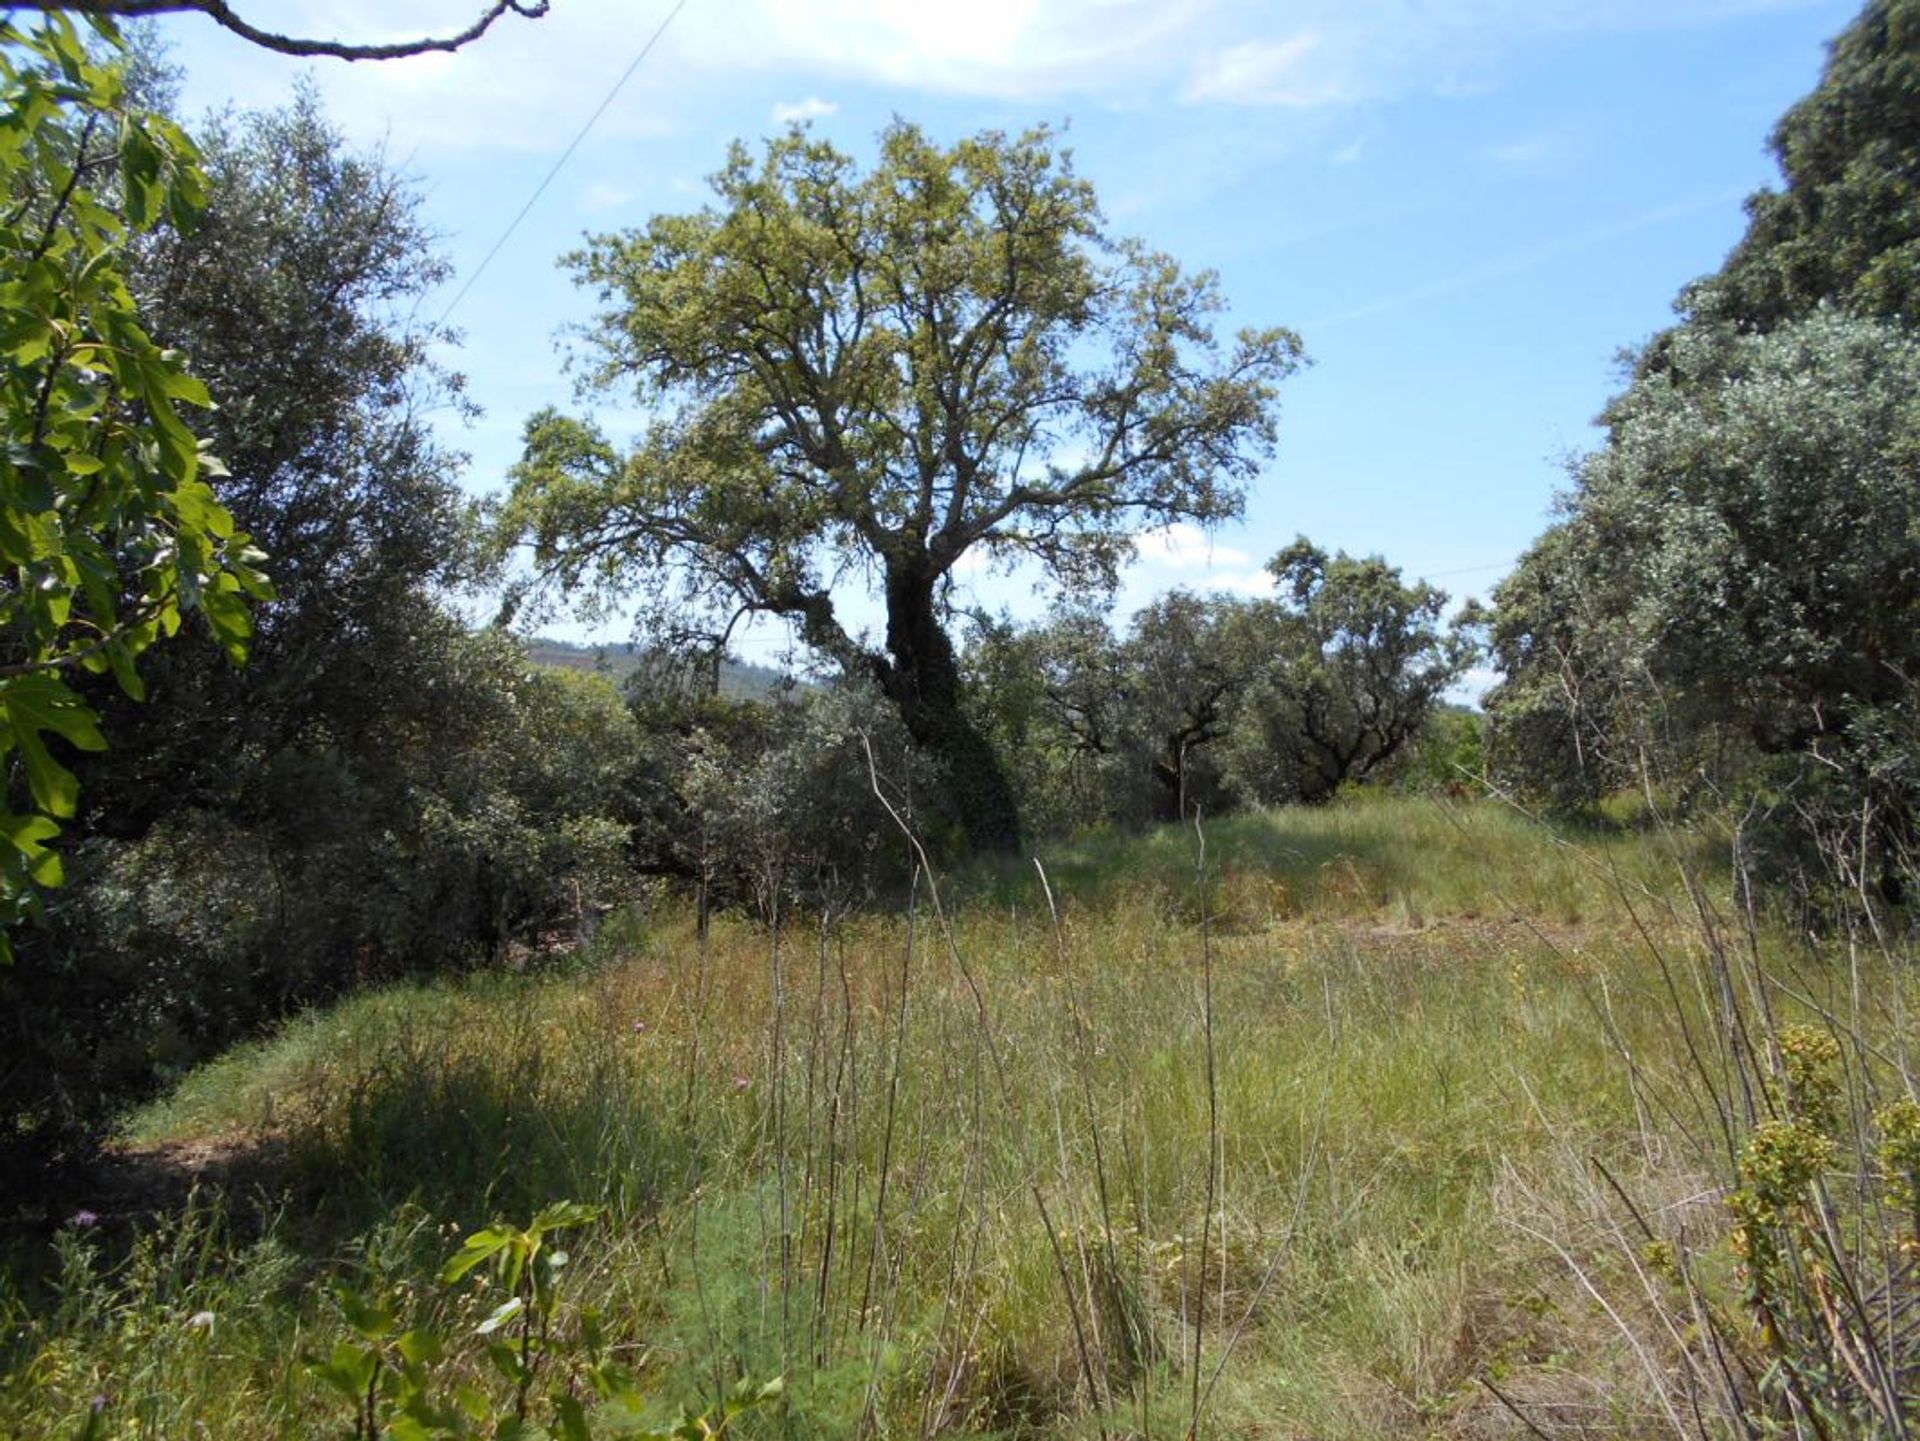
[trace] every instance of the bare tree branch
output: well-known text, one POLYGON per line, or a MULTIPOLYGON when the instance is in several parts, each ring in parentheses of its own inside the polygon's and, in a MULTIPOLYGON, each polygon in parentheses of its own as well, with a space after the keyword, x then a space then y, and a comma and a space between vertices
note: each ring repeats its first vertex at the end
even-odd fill
POLYGON ((353 44, 332 40, 296 38, 261 29, 238 15, 226 0, 21 0, 15 8, 45 12, 61 11, 111 19, 134 19, 190 12, 203 14, 223 28, 262 48, 299 58, 324 57, 353 61, 398 59, 434 51, 452 52, 481 37, 496 21, 509 12, 534 20, 548 13, 549 0, 492 0, 471 25, 456 34, 381 44, 353 44))

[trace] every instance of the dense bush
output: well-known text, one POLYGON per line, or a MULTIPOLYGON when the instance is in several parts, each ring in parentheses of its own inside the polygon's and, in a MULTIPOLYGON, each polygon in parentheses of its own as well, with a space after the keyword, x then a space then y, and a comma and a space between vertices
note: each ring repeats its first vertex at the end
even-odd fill
POLYGON ((832 904, 895 898, 911 877, 912 857, 901 820, 941 855, 956 843, 928 758, 915 748, 885 696, 864 687, 788 688, 756 700, 725 699, 643 673, 636 679, 634 703, 643 733, 643 819, 636 844, 639 868, 697 886, 710 902, 747 905, 764 912, 793 903, 832 904))
POLYGON ((259 607, 248 665, 235 670, 213 638, 190 630, 151 657, 142 704, 89 677, 86 698, 102 712, 113 749, 79 759, 83 809, 70 828, 69 881, 41 928, 17 932, 21 963, 0 975, 7 1053, 1 1075, 0 1175, 27 1178, 17 1158, 77 1155, 127 1098, 292 1007, 404 969, 471 964, 616 900, 633 885, 624 859, 638 727, 606 683, 535 673, 511 641, 470 635, 443 598, 469 574, 468 522, 454 458, 433 443, 423 413, 458 396, 458 382, 427 363, 434 334, 406 318, 443 274, 407 186, 376 160, 351 153, 307 92, 282 111, 226 116, 206 127, 206 213, 190 232, 159 225, 128 258, 141 318, 158 342, 192 354, 217 403, 203 429, 228 469, 217 496, 264 548, 279 598, 259 607))
POLYGON ((605 679, 529 668, 517 645, 504 636, 470 635, 446 621, 431 653, 410 658, 411 700, 373 718, 367 741, 382 757, 374 768, 331 746, 288 749, 255 762, 248 810, 181 805, 130 839, 96 836, 74 853, 70 884, 49 908, 48 925, 21 937, 21 964, 0 974, 8 1122, 0 1153, 46 1160, 81 1156, 122 1104, 293 1007, 409 971, 468 967, 555 932, 572 936, 582 921, 638 893, 630 861, 630 785, 641 742, 636 722, 605 679))
POLYGON ((1563 518, 1530 550, 1498 592, 1492 648, 1505 678, 1491 695, 1493 771, 1507 785, 1566 807, 1586 806, 1629 780, 1681 801, 1711 800, 1741 817, 1757 873, 1831 893, 1832 885, 1893 901, 1905 893, 1920 802, 1914 736, 1920 720, 1920 490, 1920 347, 1913 330, 1915 194, 1920 194, 1920 145, 1911 98, 1920 63, 1920 8, 1910 0, 1873 0, 1835 44, 1820 87, 1784 117, 1772 140, 1787 184, 1751 198, 1749 231, 1723 267, 1681 295, 1681 320, 1638 352, 1627 387, 1605 410, 1606 444, 1574 465, 1563 518))

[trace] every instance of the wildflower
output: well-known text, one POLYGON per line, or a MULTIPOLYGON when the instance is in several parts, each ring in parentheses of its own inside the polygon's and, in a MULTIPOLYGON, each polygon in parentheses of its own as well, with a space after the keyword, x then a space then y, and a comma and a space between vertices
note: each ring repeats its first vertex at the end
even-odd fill
POLYGON ((647 1023, 643 1020, 635 1020, 632 1024, 632 1031, 636 1034, 641 1034, 647 1031, 647 1023))
POLYGON ((743 1092, 749 1088, 751 1084, 750 1078, 744 1075, 735 1075, 733 1079, 733 1085, 736 1092, 743 1092))
POLYGON ((215 1314, 210 1310, 203 1310, 196 1313, 187 1320, 186 1324, 188 1328, 198 1330, 210 1335, 213 1331, 216 1319, 215 1314))
POLYGON ((82 1208, 73 1213, 68 1219, 68 1224, 77 1229, 89 1229, 99 1224, 100 1218, 98 1214, 89 1209, 82 1208))

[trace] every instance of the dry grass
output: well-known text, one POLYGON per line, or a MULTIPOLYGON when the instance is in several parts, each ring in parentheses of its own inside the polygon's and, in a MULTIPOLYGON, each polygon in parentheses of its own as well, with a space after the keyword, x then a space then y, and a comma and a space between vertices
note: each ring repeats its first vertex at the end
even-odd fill
POLYGON ((963 876, 949 938, 923 895, 912 914, 713 921, 667 906, 625 954, 565 976, 477 978, 368 995, 205 1069, 135 1124, 136 1148, 207 1135, 276 1137, 277 1217, 252 1245, 206 1238, 160 1298, 149 1262, 107 1273, 104 1258, 166 1230, 131 1214, 67 1246, 71 1303, 20 1297, 0 1431, 61 1435, 103 1393, 121 1419, 164 1394, 169 1421, 128 1435, 337 1434, 288 1347, 338 1325, 311 1279, 365 1271, 372 1236, 424 1276, 449 1232, 563 1197, 608 1203, 611 1220, 583 1243, 574 1296, 608 1310, 663 1396, 698 1396, 741 1373, 791 1378, 782 1435, 1185 1435, 1198 1393, 1209 1436, 1316 1437, 1670 1434, 1658 1314, 1611 1315, 1633 1274, 1592 1162, 1647 1196, 1687 1206, 1713 1190, 1698 1153, 1654 1097, 1684 1091, 1687 1065, 1669 973, 1695 947, 1666 842, 1628 836, 1572 847, 1510 815, 1400 803, 1237 822, 1209 836, 1214 870, 1200 887, 1189 833, 1103 841, 1054 859, 1059 925, 1038 888, 1011 871, 963 876), (221 1313, 223 1346, 154 1365, 152 1344, 188 1308, 221 1313), (1210 1081, 1204 959, 1211 953, 1213 1067, 1210 1081))

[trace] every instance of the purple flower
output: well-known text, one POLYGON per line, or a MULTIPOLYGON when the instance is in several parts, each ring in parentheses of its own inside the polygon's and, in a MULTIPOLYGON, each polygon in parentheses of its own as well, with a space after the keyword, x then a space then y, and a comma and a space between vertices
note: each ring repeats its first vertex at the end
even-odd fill
POLYGON ((632 1024, 632 1029, 635 1034, 639 1034, 644 1033, 648 1029, 647 1024, 644 1020, 635 1020, 632 1024))
POLYGON ((750 1078, 744 1075, 736 1075, 733 1079, 733 1085, 736 1092, 742 1092, 748 1089, 751 1084, 750 1078))
POLYGON ((106 1409, 109 1403, 109 1399, 104 1393, 97 1393, 91 1398, 90 1409, 93 1414, 98 1415, 106 1409))
POLYGON ((100 1220, 99 1215, 91 1210, 82 1208, 76 1211, 68 1219, 68 1225, 78 1229, 88 1229, 97 1225, 100 1220))

